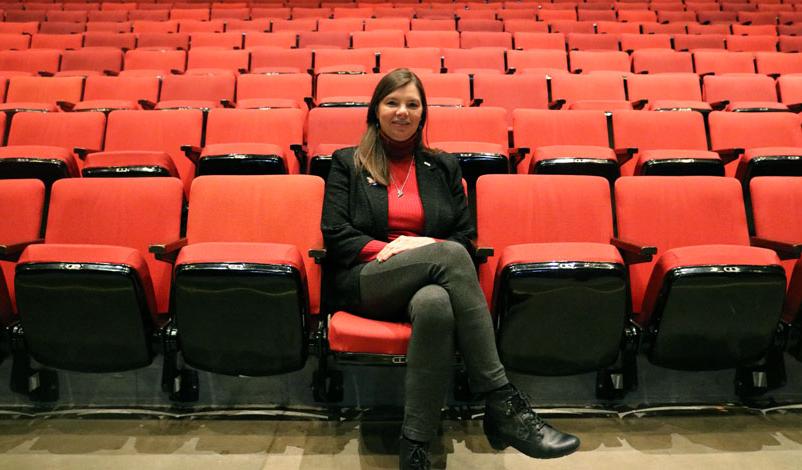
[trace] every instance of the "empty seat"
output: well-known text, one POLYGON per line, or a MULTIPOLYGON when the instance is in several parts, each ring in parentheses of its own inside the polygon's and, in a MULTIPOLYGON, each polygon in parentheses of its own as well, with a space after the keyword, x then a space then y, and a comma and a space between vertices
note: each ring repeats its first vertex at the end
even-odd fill
POLYGON ((709 115, 711 149, 720 153, 727 162, 727 176, 736 176, 745 182, 756 176, 802 176, 802 132, 800 128, 798 116, 790 113, 733 113, 716 111, 709 115))
POLYGON ((507 126, 512 129, 513 121, 513 110, 518 109, 548 109, 548 94, 546 77, 533 74, 518 74, 514 75, 496 74, 477 74, 473 80, 475 100, 481 100, 483 106, 503 107, 507 112, 507 126))
POLYGON ((111 47, 87 47, 77 50, 67 50, 63 52, 60 70, 56 76, 82 76, 106 74, 118 74, 122 68, 123 62, 123 54, 120 49, 111 47))
POLYGON ((668 34, 640 34, 624 33, 619 36, 620 42, 621 50, 630 52, 633 51, 649 50, 653 49, 668 50, 672 50, 671 41, 671 36, 668 34))
POLYGON ((581 72, 585 73, 593 71, 613 71, 630 72, 630 58, 627 53, 619 51, 569 51, 569 60, 570 70, 576 73, 581 72))
MULTIPOLYGON (((305 111, 307 107, 306 102, 312 99, 312 77, 306 73, 286 73, 284 74, 246 74, 238 76, 236 93, 237 97, 236 107, 250 109, 289 108, 297 108, 305 111)), ((318 84, 318 90, 320 86, 321 78, 318 84)))
POLYGON ((199 73, 204 74, 209 72, 214 73, 221 71, 237 73, 244 73, 248 71, 250 58, 249 51, 245 50, 233 50, 211 47, 203 47, 199 48, 193 48, 188 52, 187 59, 187 73, 199 73))
POLYGON ((622 162, 621 174, 626 176, 637 175, 724 175, 723 164, 717 153, 708 150, 704 120, 701 113, 691 112, 622 111, 613 112, 613 121, 614 145, 619 154, 630 156, 630 160, 622 162))
POLYGON ((346 32, 348 33, 358 31, 362 31, 364 28, 364 23, 362 18, 337 18, 333 19, 325 18, 318 19, 318 31, 325 32, 346 32))
POLYGON ((528 50, 511 50, 507 51, 507 63, 508 71, 516 73, 523 73, 527 72, 534 73, 568 73, 568 61, 567 56, 564 50, 550 49, 543 50, 537 49, 530 49, 528 50))
POLYGON ((48 49, 30 49, 28 50, 10 50, 0 51, 0 71, 16 71, 32 73, 36 74, 40 73, 55 74, 58 70, 61 55, 61 51, 48 49))
POLYGON ((149 365, 155 354, 153 339, 167 315, 172 267, 148 254, 148 245, 178 239, 182 205, 181 183, 173 178, 148 179, 108 180, 67 179, 54 184, 49 209, 45 243, 28 246, 20 257, 15 283, 21 325, 13 332, 22 350, 16 350, 12 389, 20 393, 33 394, 50 391, 49 400, 57 399, 57 384, 52 374, 31 370, 30 357, 44 366, 83 372, 109 372, 135 369, 149 365))
POLYGON ((769 75, 779 75, 797 73, 802 73, 802 54, 785 53, 777 52, 759 52, 755 54, 757 73, 769 75))
POLYGON ((572 51, 576 50, 591 51, 619 51, 620 48, 618 35, 614 34, 577 33, 567 33, 566 40, 568 49, 572 51))
MULTIPOLYGON (((736 393, 748 394, 761 382, 776 383, 775 377, 769 377, 766 369, 755 368, 769 353, 780 318, 785 288, 785 275, 777 255, 769 250, 750 246, 740 183, 730 178, 700 177, 646 177, 620 178, 616 183, 615 201, 619 238, 656 247, 657 255, 653 261, 630 265, 630 282, 635 320, 645 330, 648 359, 657 365, 676 369, 699 370, 738 368, 736 393), (753 381, 754 375, 764 374, 753 381)), ((769 369, 783 368, 779 363, 769 369)))
POLYGON ((693 61, 691 53, 660 49, 642 49, 631 52, 633 72, 637 74, 644 73, 652 74, 661 73, 694 73, 693 61))
POLYGON ((84 111, 93 110, 105 112, 120 109, 140 109, 140 101, 157 102, 159 94, 160 80, 156 77, 128 76, 90 76, 86 78, 83 100, 75 105, 74 111, 84 111))
POLYGON ((84 47, 113 47, 125 50, 132 49, 135 47, 137 38, 133 33, 128 33, 106 32, 99 31, 95 32, 87 32, 84 36, 84 47))
POLYGON ((437 48, 460 48, 460 40, 459 33, 455 31, 420 31, 414 29, 406 33, 406 41, 407 47, 412 48, 430 47, 437 48))
POLYGON ((505 49, 497 47, 478 47, 471 49, 458 49, 446 48, 442 49, 444 68, 451 72, 460 72, 473 74, 488 73, 505 73, 505 49))
POLYGON ((678 111, 685 110, 706 112, 712 109, 708 102, 703 101, 698 76, 693 73, 656 73, 652 74, 642 74, 632 75, 627 78, 628 97, 636 108, 660 111, 678 111))
POLYGON ((14 76, 10 78, 5 104, 0 104, 0 111, 11 113, 22 111, 57 111, 60 101, 68 105, 80 101, 83 90, 83 77, 40 77, 14 76))
POLYGON ((331 48, 346 49, 350 47, 350 33, 346 32, 336 31, 318 32, 320 31, 301 31, 298 35, 298 47, 303 48, 331 48))
POLYGON ((369 49, 322 49, 315 52, 314 71, 316 74, 327 73, 372 73, 376 67, 377 61, 375 52, 369 49))
POLYGON ((316 102, 317 106, 368 106, 374 89, 381 78, 381 74, 325 74, 318 77, 316 92, 316 102))
POLYGON ((515 48, 524 50, 535 49, 555 49, 565 52, 566 46, 565 34, 561 33, 533 32, 518 32, 514 34, 515 48))
POLYGON ((557 108, 562 107, 566 109, 598 109, 608 111, 614 109, 631 109, 631 105, 626 99, 622 75, 614 74, 556 74, 551 77, 551 86, 552 106, 557 108))
POLYGON ((776 35, 729 35, 726 40, 727 50, 734 51, 747 51, 751 52, 762 51, 766 51, 770 52, 777 51, 778 39, 776 35))
POLYGON ((435 47, 418 47, 414 48, 380 48, 379 69, 381 73, 386 73, 400 67, 408 68, 414 72, 419 73, 425 71, 439 73, 441 66, 441 56, 439 48, 435 47))
MULTIPOLYGON (((503 108, 493 107, 430 107, 426 134, 431 146, 454 154, 460 162, 464 179, 467 181, 470 193, 477 178, 482 174, 499 173, 509 173, 506 112, 503 108)), ((428 89, 426 77, 421 77, 424 85, 428 89)))
POLYGON ((711 74, 734 73, 755 73, 754 55, 749 52, 730 52, 696 51, 693 53, 696 73, 700 75, 711 74))
MULTIPOLYGON (((457 28, 460 32, 475 33, 489 33, 502 32, 504 24, 493 16, 486 18, 465 18, 465 13, 461 13, 462 17, 461 16, 458 22, 457 28)), ((494 15, 493 11, 483 12, 476 10, 472 12, 476 13, 479 12, 485 14, 494 15)), ((466 10, 466 12, 471 12, 471 10, 466 10)))
POLYGON ((513 139, 518 150, 516 173, 561 174, 590 175, 601 176, 611 181, 615 180, 620 174, 617 158, 610 146, 607 118, 603 111, 585 110, 566 112, 547 110, 516 109, 513 113, 513 139))
POLYGON ((405 47, 405 38, 404 31, 400 30, 377 30, 375 31, 357 31, 352 34, 352 46, 354 49, 365 48, 376 49, 384 47, 405 47))
MULTIPOLYGON (((320 265, 308 257, 311 250, 322 249, 322 236, 319 228, 324 186, 322 179, 310 176, 283 177, 273 176, 247 177, 225 176, 203 176, 196 181, 191 192, 186 241, 177 258, 173 291, 175 321, 171 335, 174 346, 167 350, 180 351, 184 362, 187 366, 229 375, 263 376, 289 372, 303 368, 307 357, 311 317, 319 313, 320 265)), ((184 401, 197 400, 197 388, 188 383, 186 366, 179 367, 175 352, 165 356, 165 371, 171 384, 172 398, 184 401)))
POLYGON ((507 49, 512 49, 513 42, 511 33, 507 32, 472 32, 468 31, 460 33, 460 47, 467 49, 481 47, 497 47, 507 49))
POLYGON ((190 34, 190 47, 218 47, 234 49, 241 49, 243 46, 243 34, 240 32, 227 32, 223 33, 219 32, 199 32, 190 34))
POLYGON ((674 49, 678 51, 690 51, 692 52, 698 49, 702 50, 707 49, 725 49, 726 36, 723 34, 673 34, 674 49))
POLYGON ((609 186, 604 179, 588 176, 542 175, 486 175, 477 182, 477 246, 493 248, 494 253, 479 269, 480 282, 497 321, 499 356, 508 369, 539 375, 566 375, 599 370, 598 395, 603 396, 616 390, 631 389, 635 382, 635 349, 630 345, 627 353, 616 373, 625 375, 623 382, 614 387, 605 368, 613 367, 622 354, 627 312, 626 268, 622 256, 611 243, 613 235, 613 221, 609 186), (524 220, 528 223, 509 225, 510 220, 524 220))
POLYGON ((189 49, 189 33, 173 33, 151 32, 149 33, 141 33, 137 34, 137 46, 140 48, 167 49, 181 49, 185 50, 189 49))
POLYGON ((186 67, 186 51, 180 50, 171 50, 159 49, 155 50, 139 49, 126 51, 124 58, 124 73, 129 74, 158 76, 170 74, 174 71, 178 73, 183 73, 186 67))
POLYGON ((42 225, 42 218, 45 201, 45 187, 41 181, 30 179, 0 180, 0 218, 8 222, 0 225, 0 258, 0 325, 5 328, 18 319, 14 286, 16 260, 26 245, 39 239, 42 225))
POLYGON ((789 74, 787 75, 783 75, 777 78, 777 90, 780 98, 783 103, 795 112, 797 112, 802 109, 802 75, 794 74, 789 74))
POLYGON ((723 74, 706 76, 703 80, 703 92, 706 101, 712 104, 715 108, 730 111, 748 111, 752 112, 767 111, 784 111, 788 109, 785 105, 778 103, 775 82, 773 78, 760 74, 723 74))
POLYGON ((454 72, 445 74, 433 73, 420 73, 419 77, 426 90, 428 106, 447 106, 454 107, 469 106, 472 104, 471 95, 470 76, 465 73, 454 72))
POLYGON ((13 33, 0 33, 0 49, 5 50, 17 50, 28 49, 31 39, 29 35, 13 33))
POLYGON ((290 49, 266 46, 261 46, 248 49, 251 54, 251 71, 254 73, 298 73, 307 72, 312 69, 313 52, 312 49, 290 49))
POLYGON ((296 157, 296 149, 300 154, 300 148, 303 141, 303 123, 304 113, 297 108, 264 110, 246 109, 213 109, 209 113, 206 129, 205 147, 185 146, 181 149, 196 165, 198 175, 217 174, 299 174, 302 163, 296 157))
MULTIPOLYGON (((196 74, 186 75, 168 75, 163 77, 160 98, 155 108, 160 110, 171 109, 199 109, 207 111, 212 108, 221 107, 223 99, 233 103, 235 94, 235 78, 233 74, 210 74, 206 75, 196 74)), ((153 108, 152 103, 146 106, 153 108)))
POLYGON ((382 30, 392 30, 405 32, 410 30, 410 21, 409 17, 397 17, 383 18, 378 16, 375 18, 365 20, 365 30, 366 32, 382 30))
POLYGON ((181 178, 187 194, 195 173, 195 165, 183 155, 182 146, 200 146, 203 120, 203 112, 195 109, 183 110, 150 111, 128 110, 115 111, 109 114, 105 137, 104 152, 90 153, 86 158, 82 173, 84 177, 110 177, 177 176, 181 178))

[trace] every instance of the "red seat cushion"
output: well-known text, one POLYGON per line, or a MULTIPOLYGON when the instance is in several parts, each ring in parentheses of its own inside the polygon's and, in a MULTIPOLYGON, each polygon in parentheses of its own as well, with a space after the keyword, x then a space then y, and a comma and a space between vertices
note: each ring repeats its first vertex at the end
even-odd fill
POLYGON ((503 250, 497 265, 497 276, 507 266, 513 264, 555 262, 591 262, 625 264, 619 252, 613 245, 599 243, 577 242, 561 242, 559 243, 534 243, 510 245, 503 250))
POLYGON ((220 107, 220 103, 216 101, 206 100, 164 100, 166 101, 161 101, 157 104, 155 109, 159 110, 174 109, 211 109, 220 107))
POLYGON ((85 160, 84 169, 115 167, 128 167, 149 166, 163 168, 168 171, 170 176, 179 177, 178 171, 170 155, 164 152, 156 151, 146 151, 120 151, 100 152, 89 154, 85 160))
POLYGON ((329 322, 328 330, 329 344, 332 351, 341 352, 398 355, 405 355, 411 334, 411 324, 382 321, 369 319, 345 312, 339 311, 332 316, 329 322))
POLYGON ((292 99, 270 98, 250 98, 246 99, 241 99, 236 102, 236 108, 247 109, 282 108, 301 108, 301 107, 297 100, 292 99))
POLYGON ((146 261, 140 252, 132 248, 106 245, 62 244, 51 243, 30 245, 25 249, 20 257, 18 265, 48 263, 88 263, 121 265, 130 267, 137 273, 145 295, 150 314, 154 316, 157 312, 154 290, 149 269, 146 261))
POLYGON ((0 147, 0 159, 23 158, 42 160, 58 160, 65 163, 69 176, 74 177, 79 176, 78 164, 71 150, 62 147, 38 145, 11 145, 13 146, 0 147))
POLYGON ((572 102, 568 105, 567 109, 572 110, 602 110, 606 111, 623 109, 624 110, 631 110, 632 106, 630 102, 623 100, 580 100, 572 102))
POLYGON ((112 109, 110 110, 125 109, 132 110, 139 109, 138 103, 132 100, 88 100, 86 101, 81 101, 75 105, 74 111, 80 111, 104 109, 112 109))
POLYGON ((773 250, 755 247, 736 245, 698 245, 671 249, 664 252, 656 262, 646 288, 643 304, 643 310, 637 321, 643 325, 647 325, 655 307, 656 301, 663 286, 665 277, 674 269, 685 267, 742 265, 747 266, 767 266, 776 265, 781 267, 781 261, 773 250))
POLYGON ((303 257, 295 245, 275 243, 228 242, 203 242, 188 245, 182 248, 176 261, 176 266, 207 263, 247 263, 271 265, 286 265, 294 267, 300 272, 303 280, 306 276, 303 257))
POLYGON ((10 111, 14 110, 19 111, 28 111, 51 112, 57 111, 56 103, 28 102, 9 102, 7 103, 0 104, 0 111, 10 111))

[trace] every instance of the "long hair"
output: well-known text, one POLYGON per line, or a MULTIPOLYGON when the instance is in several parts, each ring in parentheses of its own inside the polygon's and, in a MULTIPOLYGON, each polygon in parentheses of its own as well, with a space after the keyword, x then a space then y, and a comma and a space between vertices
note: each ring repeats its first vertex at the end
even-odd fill
POLYGON ((367 115, 367 127, 356 150, 354 157, 356 171, 360 172, 363 168, 377 182, 385 186, 389 184, 389 171, 387 158, 382 143, 380 133, 380 124, 377 113, 378 107, 383 99, 394 91, 411 83, 415 85, 420 95, 422 110, 421 120, 416 135, 415 150, 423 149, 423 131, 427 116, 427 101, 423 86, 419 78, 412 72, 404 67, 392 71, 384 76, 376 86, 369 104, 367 115))

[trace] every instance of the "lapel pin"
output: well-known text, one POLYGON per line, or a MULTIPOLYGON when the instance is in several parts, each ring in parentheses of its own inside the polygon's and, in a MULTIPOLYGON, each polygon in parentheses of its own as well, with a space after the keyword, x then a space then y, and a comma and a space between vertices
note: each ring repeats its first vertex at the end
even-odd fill
POLYGON ((424 165, 429 166, 430 168, 431 164, 427 161, 424 161, 424 165))
POLYGON ((367 183, 372 186, 376 186, 377 184, 373 178, 369 176, 367 178, 366 176, 367 183))

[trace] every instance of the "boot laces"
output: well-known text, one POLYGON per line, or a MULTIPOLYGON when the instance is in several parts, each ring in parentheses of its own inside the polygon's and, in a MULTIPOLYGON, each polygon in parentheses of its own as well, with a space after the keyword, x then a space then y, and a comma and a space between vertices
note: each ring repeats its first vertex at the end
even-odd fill
POLYGON ((508 413, 519 417, 523 425, 521 430, 528 435, 533 432, 539 432, 546 424, 532 409, 527 396, 523 393, 516 390, 516 393, 512 394, 508 400, 508 413))
POLYGON ((430 464, 426 450, 423 446, 417 445, 411 445, 409 451, 409 462, 414 468, 419 469, 430 469, 430 464))

